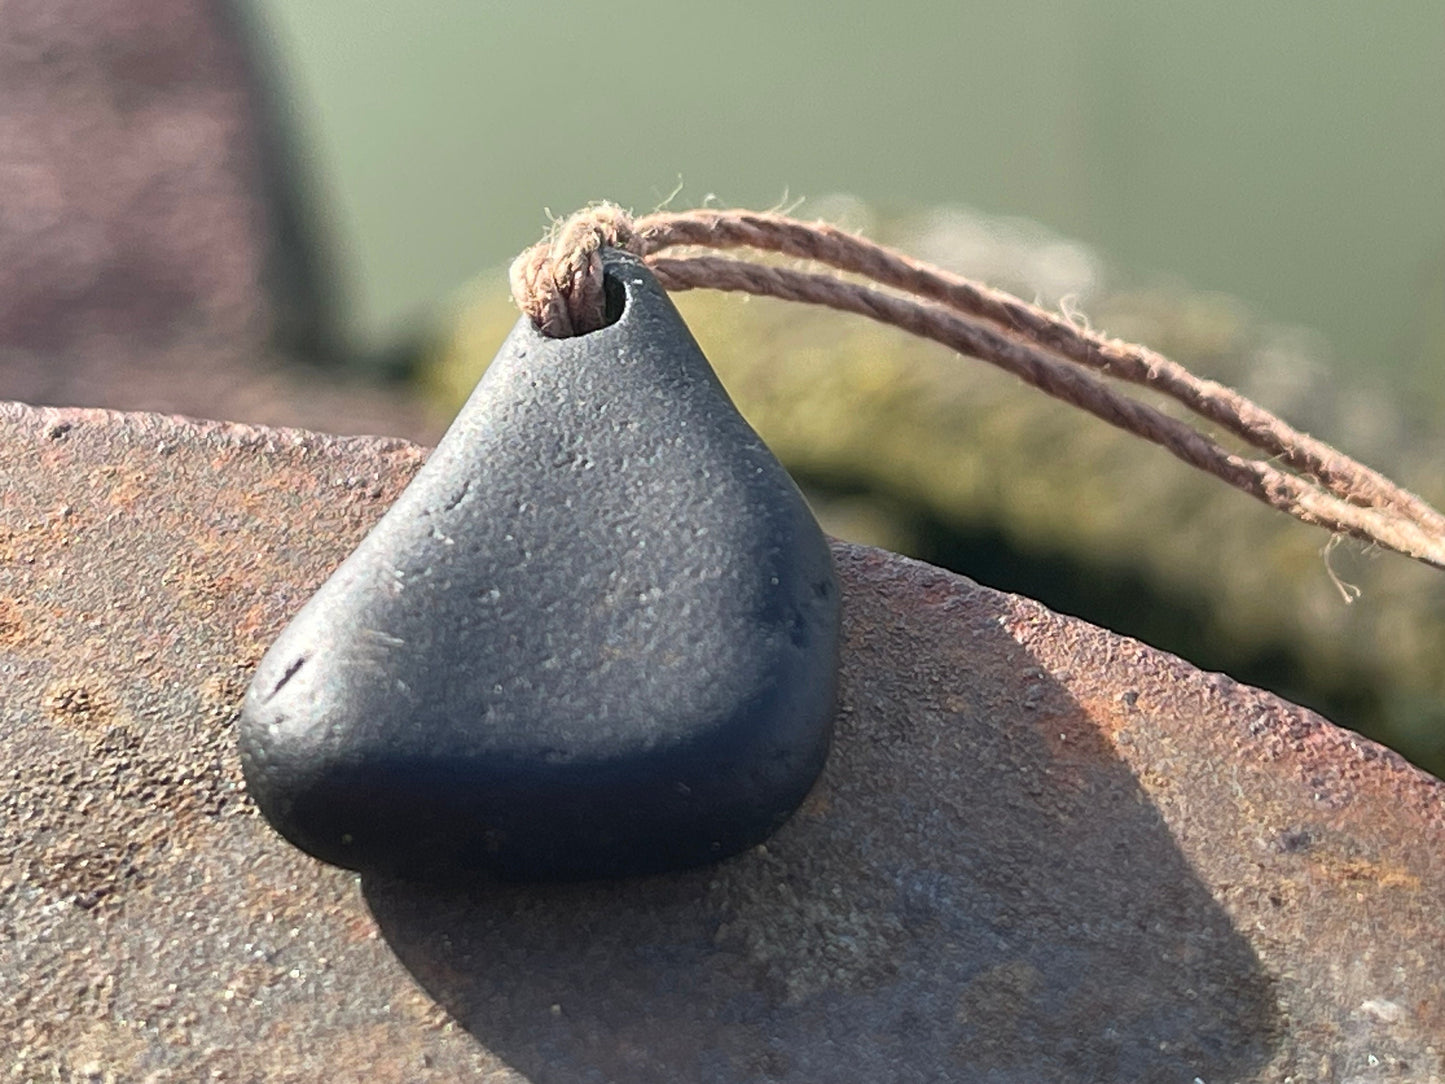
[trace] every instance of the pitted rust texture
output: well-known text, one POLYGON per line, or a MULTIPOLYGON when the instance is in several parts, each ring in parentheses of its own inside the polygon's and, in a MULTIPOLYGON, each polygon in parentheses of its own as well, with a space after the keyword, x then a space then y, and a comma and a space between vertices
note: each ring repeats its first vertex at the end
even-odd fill
POLYGON ((405 443, 0 404, 0 698, 0 1068, 16 1080, 667 1081, 985 1079, 994 1081, 1443 1079, 1445 1067, 1445 785, 1304 710, 1036 605, 882 552, 838 544, 848 637, 838 740, 828 771, 800 814, 763 848, 713 870, 620 884, 440 892, 356 878, 305 859, 266 829, 242 792, 231 728, 248 673, 269 640, 395 495, 425 453, 405 443))

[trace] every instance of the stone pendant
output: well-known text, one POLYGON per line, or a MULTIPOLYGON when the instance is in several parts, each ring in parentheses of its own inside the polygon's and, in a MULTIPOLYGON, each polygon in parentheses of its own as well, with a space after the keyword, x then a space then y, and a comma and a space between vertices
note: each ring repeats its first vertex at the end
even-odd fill
POLYGON ((838 664, 839 590, 826 540, 790 477, 735 409, 669 298, 640 260, 605 251, 610 326, 577 338, 549 339, 522 318, 449 431, 396 503, 280 635, 260 664, 243 703, 239 743, 248 789, 271 825, 300 848, 334 865, 414 879, 573 879, 651 873, 701 864, 739 852, 771 835, 801 802, 823 766, 832 729, 838 664))

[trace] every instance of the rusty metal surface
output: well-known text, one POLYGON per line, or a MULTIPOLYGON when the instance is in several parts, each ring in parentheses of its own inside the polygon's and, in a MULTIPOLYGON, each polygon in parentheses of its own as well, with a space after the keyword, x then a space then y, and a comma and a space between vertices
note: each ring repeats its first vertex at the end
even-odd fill
POLYGON ((270 638, 396 493, 424 454, 407 444, 102 413, 0 406, 0 1079, 154 1081, 1101 1081, 1442 1081, 1445 1068, 1445 786, 1304 710, 1093 627, 885 552, 838 544, 846 602, 846 658, 838 745, 823 780, 800 814, 767 846, 710 871, 622 884, 443 892, 357 878, 313 863, 271 834, 245 799, 231 733, 247 674, 270 638))

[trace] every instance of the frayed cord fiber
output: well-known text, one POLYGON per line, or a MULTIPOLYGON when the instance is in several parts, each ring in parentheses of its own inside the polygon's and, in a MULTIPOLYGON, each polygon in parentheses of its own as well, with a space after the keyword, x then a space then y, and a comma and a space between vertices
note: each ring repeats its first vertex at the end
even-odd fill
POLYGON ((573 215, 555 229, 552 237, 523 252, 510 267, 510 283, 514 300, 543 335, 555 338, 575 337, 600 329, 605 323, 605 295, 601 250, 610 247, 644 255, 630 215, 614 204, 603 203, 573 215))

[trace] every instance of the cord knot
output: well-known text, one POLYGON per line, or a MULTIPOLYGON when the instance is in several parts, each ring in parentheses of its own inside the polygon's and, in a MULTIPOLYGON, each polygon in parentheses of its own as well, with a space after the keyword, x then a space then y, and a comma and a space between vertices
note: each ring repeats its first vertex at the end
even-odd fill
POLYGON ((572 337, 598 330, 606 324, 602 249, 607 246, 642 256, 643 244, 628 213, 612 203, 602 203, 575 213, 553 231, 552 236, 522 253, 510 267, 510 283, 514 300, 542 334, 554 338, 572 337))

